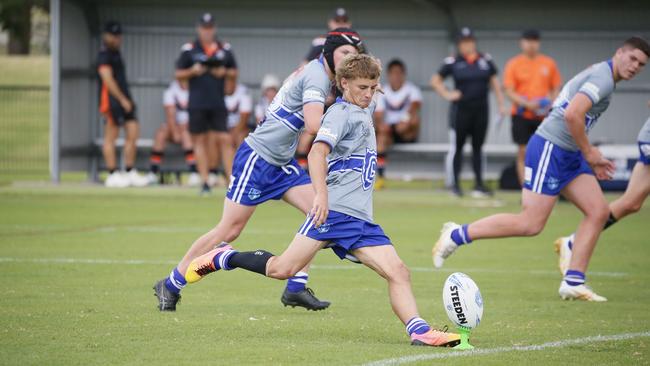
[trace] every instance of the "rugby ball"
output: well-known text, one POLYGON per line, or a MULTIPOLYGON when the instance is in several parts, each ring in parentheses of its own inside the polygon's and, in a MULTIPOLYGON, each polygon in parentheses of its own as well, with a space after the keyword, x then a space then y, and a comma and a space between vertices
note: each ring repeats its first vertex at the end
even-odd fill
POLYGON ((464 273, 457 272, 452 274, 446 279, 443 290, 443 303, 446 311, 449 318, 456 326, 465 328, 470 330, 476 328, 480 323, 483 313, 483 300, 478 287, 474 281, 464 273))

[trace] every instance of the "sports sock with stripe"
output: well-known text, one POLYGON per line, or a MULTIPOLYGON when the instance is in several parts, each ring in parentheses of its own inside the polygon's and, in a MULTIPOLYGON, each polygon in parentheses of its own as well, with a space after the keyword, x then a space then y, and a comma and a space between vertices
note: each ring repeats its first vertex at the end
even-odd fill
POLYGON ((472 240, 469 235, 468 232, 468 224, 465 224, 460 227, 453 230, 451 234, 451 238, 454 242, 455 244, 459 245, 468 244, 472 242, 472 240))
POLYGON ((173 268, 175 269, 170 273, 169 277, 165 281, 165 286, 169 291, 174 293, 179 294, 181 290, 185 287, 187 283, 184 276, 179 272, 177 268, 173 268))
POLYGON ((575 270, 568 270, 564 276, 564 280, 568 285, 572 286, 576 286, 584 284, 586 280, 585 274, 582 272, 575 270))
POLYGON ((429 325, 426 321, 419 317, 414 317, 408 321, 406 325, 406 330, 409 336, 413 334, 423 334, 427 332, 431 329, 429 325))
POLYGON ((299 271, 292 277, 287 280, 287 284, 286 288, 288 292, 295 293, 305 290, 308 279, 308 273, 301 271, 299 271))

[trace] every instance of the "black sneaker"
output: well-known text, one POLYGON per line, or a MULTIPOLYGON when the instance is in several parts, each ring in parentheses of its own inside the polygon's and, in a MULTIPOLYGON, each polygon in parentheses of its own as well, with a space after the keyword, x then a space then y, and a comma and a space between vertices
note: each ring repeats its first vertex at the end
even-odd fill
POLYGON ((206 181, 204 184, 203 182, 201 189, 199 193, 200 196, 206 196, 211 194, 211 189, 208 183, 206 181))
POLYGON ((162 279, 156 283, 153 287, 154 291, 155 291, 154 295, 158 298, 159 302, 158 307, 160 311, 176 311, 176 305, 180 300, 181 296, 170 291, 166 288, 165 283, 166 279, 162 279))
POLYGON ((458 197, 462 197, 464 193, 460 187, 461 186, 453 186, 450 191, 453 196, 458 197))
POLYGON ((330 302, 326 301, 322 301, 315 297, 314 292, 310 288, 306 288, 299 292, 294 293, 290 292, 286 288, 281 298, 281 302, 286 306, 296 307, 297 306, 306 308, 308 310, 312 310, 316 311, 325 309, 329 307, 330 302))
POLYGON ((478 185, 476 186, 475 186, 472 192, 472 197, 475 198, 485 198, 493 196, 493 192, 483 185, 478 185))

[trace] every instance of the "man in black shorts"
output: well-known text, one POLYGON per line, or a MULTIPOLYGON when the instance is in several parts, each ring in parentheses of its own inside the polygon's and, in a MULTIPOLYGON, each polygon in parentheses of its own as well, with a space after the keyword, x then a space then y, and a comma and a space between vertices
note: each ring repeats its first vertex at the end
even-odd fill
POLYGON ((105 182, 106 187, 146 186, 148 182, 146 178, 138 174, 134 167, 137 149, 136 144, 139 134, 139 127, 135 113, 136 108, 131 96, 126 77, 125 66, 120 51, 122 39, 122 28, 119 22, 109 21, 105 25, 102 35, 102 45, 97 58, 97 70, 99 77, 99 110, 104 120, 104 135, 102 151, 109 174, 105 182), (126 168, 125 172, 118 171, 115 145, 121 126, 125 131, 124 155, 126 168))
POLYGON ((182 52, 177 62, 176 78, 189 80, 189 128, 193 142, 197 167, 203 183, 200 193, 210 193, 210 187, 208 181, 210 156, 216 156, 219 151, 226 177, 230 177, 234 152, 234 146, 232 138, 227 129, 227 111, 224 100, 224 96, 233 92, 235 88, 237 76, 237 68, 234 56, 228 43, 223 43, 216 39, 216 28, 213 16, 206 12, 200 17, 197 29, 197 40, 182 47, 182 52))

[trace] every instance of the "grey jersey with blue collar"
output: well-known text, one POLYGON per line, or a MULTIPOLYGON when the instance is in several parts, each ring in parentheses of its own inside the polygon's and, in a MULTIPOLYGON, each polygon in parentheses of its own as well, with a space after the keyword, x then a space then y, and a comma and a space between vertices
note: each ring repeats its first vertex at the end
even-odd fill
POLYGON ((368 222, 373 222, 373 210, 372 197, 377 159, 375 130, 372 118, 372 114, 375 108, 375 102, 368 108, 363 108, 343 101, 339 98, 336 103, 329 108, 322 120, 322 125, 314 141, 328 144, 332 149, 327 158, 328 166, 327 184, 330 210, 340 212, 368 222))
POLYGON ((638 137, 638 142, 649 143, 650 143, 650 118, 648 118, 648 119, 643 126, 640 131, 638 137))
POLYGON ((567 106, 577 93, 585 94, 592 102, 592 106, 585 116, 585 129, 587 133, 593 128, 601 114, 608 108, 615 85, 612 68, 611 60, 595 64, 584 70, 567 82, 554 102, 552 110, 539 127, 536 133, 552 143, 566 150, 573 151, 580 150, 568 129, 564 115, 567 106))
POLYGON ((246 138, 246 142, 267 162, 273 165, 280 166, 287 165, 294 157, 299 136, 304 127, 303 105, 311 102, 324 103, 331 89, 332 82, 329 78, 321 60, 312 61, 289 76, 265 112, 265 117, 258 128, 246 138))

